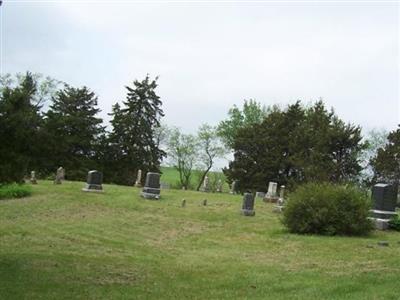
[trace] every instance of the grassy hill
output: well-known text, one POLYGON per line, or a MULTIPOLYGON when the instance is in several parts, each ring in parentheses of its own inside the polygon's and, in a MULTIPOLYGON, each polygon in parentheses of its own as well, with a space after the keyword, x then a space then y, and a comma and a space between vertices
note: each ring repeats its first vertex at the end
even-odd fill
POLYGON ((257 200, 255 217, 240 216, 241 197, 227 194, 209 194, 187 191, 170 190, 162 191, 162 198, 159 202, 140 199, 138 188, 106 185, 103 194, 84 193, 80 190, 85 184, 77 182, 66 182, 61 185, 54 185, 48 181, 39 181, 38 185, 33 187, 33 196, 22 199, 0 200, 0 299, 398 299, 398 279, 400 275, 400 234, 391 232, 376 232, 369 237, 360 238, 338 237, 300 236, 287 233, 279 222, 279 216, 272 212, 272 205, 257 200), (390 242, 390 247, 380 247, 376 244, 382 239, 390 242), (182 198, 188 200, 185 208, 180 207, 182 198), (201 200, 208 198, 208 206, 201 206, 201 200))

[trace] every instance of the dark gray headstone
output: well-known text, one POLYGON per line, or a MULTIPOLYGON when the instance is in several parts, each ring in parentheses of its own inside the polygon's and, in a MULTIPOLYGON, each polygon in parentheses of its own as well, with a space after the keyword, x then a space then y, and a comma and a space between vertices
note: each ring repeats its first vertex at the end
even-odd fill
POLYGON ((242 210, 242 214, 246 216, 253 216, 255 215, 254 206, 254 197, 252 193, 244 193, 243 199, 242 210))
POLYGON ((141 196, 147 199, 159 199, 160 195, 160 174, 158 173, 149 172, 146 176, 146 180, 145 183, 141 196))
POLYGON ((394 212, 396 207, 397 198, 397 194, 393 185, 385 184, 381 183, 375 185, 372 190, 373 208, 376 210, 387 211, 394 212))
POLYGON ((82 190, 85 191, 91 191, 98 192, 103 190, 102 187, 102 183, 103 177, 102 173, 96 170, 93 170, 88 172, 87 181, 86 187, 82 190))

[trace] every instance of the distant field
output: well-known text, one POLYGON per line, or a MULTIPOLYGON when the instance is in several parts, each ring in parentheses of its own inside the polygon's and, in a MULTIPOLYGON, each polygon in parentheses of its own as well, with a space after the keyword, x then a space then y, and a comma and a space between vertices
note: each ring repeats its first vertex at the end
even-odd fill
MULTIPOLYGON (((161 177, 161 181, 170 184, 171 187, 175 188, 178 186, 179 182, 179 175, 178 171, 174 168, 170 167, 161 167, 162 176, 161 177)), ((226 182, 226 178, 222 172, 209 172, 209 177, 212 182, 212 180, 216 181, 215 176, 216 176, 221 179, 224 184, 223 187, 224 192, 229 190, 229 186, 226 182)), ((195 189, 197 187, 201 173, 199 171, 195 170, 194 169, 192 177, 191 182, 192 189, 195 189)))
POLYGON ((104 185, 104 194, 83 193, 84 182, 65 182, 61 185, 55 185, 49 181, 39 181, 38 185, 32 187, 33 195, 28 198, 0 201, 0 299, 308 299, 399 299, 400 257, 400 234, 395 232, 374 232, 370 237, 338 237, 304 236, 289 234, 280 223, 278 215, 272 212, 272 205, 256 200, 256 217, 240 216, 241 199, 239 195, 205 193, 177 190, 163 190, 161 201, 151 201, 140 198, 138 188, 124 186, 104 185), (382 240, 389 241, 389 247, 379 247, 377 242, 382 240), (188 202, 185 208, 180 207, 183 197, 188 202), (208 198, 208 206, 202 206, 201 201, 208 198))

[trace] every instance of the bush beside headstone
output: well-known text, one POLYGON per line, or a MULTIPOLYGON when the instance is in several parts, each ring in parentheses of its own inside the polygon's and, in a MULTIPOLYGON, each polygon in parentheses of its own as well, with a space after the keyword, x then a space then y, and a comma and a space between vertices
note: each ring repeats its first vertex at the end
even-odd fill
POLYGON ((290 232, 304 234, 341 235, 363 235, 368 233, 373 227, 371 220, 368 219, 370 206, 370 201, 364 193, 355 187, 346 185, 336 185, 328 183, 316 184, 318 183, 311 183, 299 187, 296 191, 292 193, 290 199, 286 205, 283 216, 283 223, 286 225, 290 232))

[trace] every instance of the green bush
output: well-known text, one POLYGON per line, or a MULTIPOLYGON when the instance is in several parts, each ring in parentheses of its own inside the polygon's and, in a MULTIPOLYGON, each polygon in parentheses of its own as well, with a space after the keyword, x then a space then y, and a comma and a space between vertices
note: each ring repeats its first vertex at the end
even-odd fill
POLYGON ((308 233, 312 234, 333 235, 363 235, 368 233, 373 228, 372 223, 368 218, 370 206, 369 198, 361 191, 355 187, 346 185, 336 185, 328 183, 310 183, 299 187, 296 191, 291 194, 283 214, 283 223, 286 225, 290 232, 304 234, 308 233))
POLYGON ((0 199, 17 198, 25 197, 31 195, 31 189, 29 186, 13 183, 15 184, 11 184, 5 185, 0 186, 0 199))
POLYGON ((389 222, 389 228, 397 231, 400 231, 400 219, 398 215, 394 216, 389 222))

